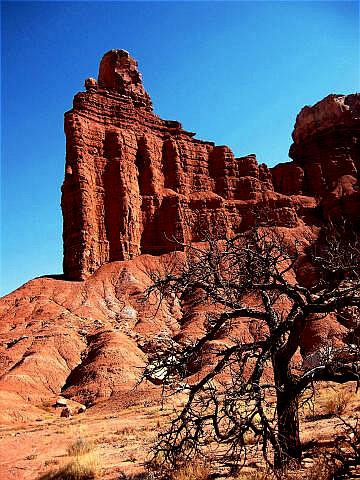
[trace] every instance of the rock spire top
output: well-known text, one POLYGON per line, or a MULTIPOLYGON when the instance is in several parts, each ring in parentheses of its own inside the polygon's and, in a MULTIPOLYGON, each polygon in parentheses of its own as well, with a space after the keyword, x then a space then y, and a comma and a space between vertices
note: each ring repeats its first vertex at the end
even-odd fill
POLYGON ((148 94, 145 90, 142 83, 142 77, 138 70, 138 64, 130 55, 126 50, 118 49, 113 49, 106 53, 103 57, 100 63, 98 78, 98 88, 103 89, 111 90, 121 94, 132 98, 136 106, 140 106, 152 108, 151 100, 148 94))

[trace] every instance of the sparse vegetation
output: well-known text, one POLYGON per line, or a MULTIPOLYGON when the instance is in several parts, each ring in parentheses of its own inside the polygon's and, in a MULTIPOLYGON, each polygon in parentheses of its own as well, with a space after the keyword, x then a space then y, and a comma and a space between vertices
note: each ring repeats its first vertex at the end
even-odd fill
POLYGON ((306 469, 292 468, 294 469, 289 468, 280 472, 275 472, 269 469, 260 468, 254 471, 248 472, 240 472, 237 476, 233 477, 236 480, 333 480, 334 466, 332 461, 324 456, 320 456, 306 469))
POLYGON ((338 416, 343 416, 347 411, 354 398, 354 392, 343 386, 335 386, 331 381, 328 385, 326 382, 322 389, 316 388, 311 396, 307 395, 306 400, 302 401, 301 410, 302 416, 305 421, 313 422, 318 420, 331 418, 338 416))
POLYGON ((120 436, 126 436, 134 433, 135 429, 134 427, 126 426, 121 428, 120 428, 115 431, 114 434, 120 436))
POLYGON ((193 461, 185 464, 179 468, 175 471, 169 473, 170 480, 208 480, 211 471, 208 464, 203 461, 199 459, 193 459, 193 461))
POLYGON ((48 472, 40 477, 39 480, 94 480, 98 477, 100 469, 100 462, 99 457, 94 449, 94 444, 85 440, 86 439, 79 438, 67 448, 67 460, 65 464, 55 471, 48 472))
POLYGON ((94 450, 94 443, 90 442, 82 437, 79 437, 75 442, 68 447, 67 452, 68 456, 81 456, 89 453, 94 450))
MULTIPOLYGON (((334 477, 335 468, 335 464, 329 456, 322 454, 317 458, 311 466, 307 469, 305 478, 308 480, 332 480, 334 477)), ((294 480, 302 480, 303 476, 298 473, 298 477, 293 477, 294 480)), ((290 477, 289 480, 293 480, 290 477)))
POLYGON ((338 390, 330 390, 326 395, 325 399, 324 404, 325 415, 330 416, 342 416, 344 413, 353 395, 351 392, 344 390, 336 391, 338 390))

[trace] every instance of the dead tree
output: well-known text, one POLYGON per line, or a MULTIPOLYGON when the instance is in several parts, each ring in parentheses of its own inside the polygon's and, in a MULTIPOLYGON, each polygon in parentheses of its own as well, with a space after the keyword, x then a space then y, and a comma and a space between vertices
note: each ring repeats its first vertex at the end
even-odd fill
POLYGON ((147 378, 161 378, 165 391, 173 387, 187 394, 187 401, 167 430, 160 434, 155 450, 162 460, 176 466, 180 462, 203 453, 207 445, 216 443, 218 455, 228 465, 245 460, 250 436, 257 441, 268 464, 276 469, 282 468, 291 461, 300 461, 302 452, 299 434, 299 403, 305 392, 313 386, 314 382, 329 381, 339 382, 360 381, 358 332, 349 332, 348 341, 337 347, 323 348, 310 366, 300 368, 293 359, 300 348, 300 339, 305 328, 320 316, 335 313, 340 319, 345 310, 358 309, 360 305, 359 244, 358 236, 352 232, 345 235, 332 225, 323 230, 316 248, 308 249, 307 254, 315 281, 309 286, 299 285, 295 272, 300 259, 304 257, 304 247, 289 241, 275 228, 254 228, 249 232, 221 241, 209 237, 200 249, 188 244, 181 268, 155 280, 148 293, 158 293, 160 300, 165 297, 182 299, 196 296, 202 304, 207 318, 203 335, 193 341, 178 343, 170 340, 168 347, 152 357, 144 373, 147 378), (243 333, 249 322, 254 326, 251 338, 243 333), (199 360, 210 355, 212 360, 200 369, 199 360))

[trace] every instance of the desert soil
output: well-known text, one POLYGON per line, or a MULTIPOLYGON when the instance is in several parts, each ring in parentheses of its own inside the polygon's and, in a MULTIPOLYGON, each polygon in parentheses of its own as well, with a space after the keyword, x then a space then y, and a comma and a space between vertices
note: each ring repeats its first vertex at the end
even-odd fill
MULTIPOLYGON (((44 412, 34 423, 18 425, 9 425, 0 427, 0 480, 35 480, 41 475, 60 467, 70 459, 66 450, 80 438, 94 445, 94 450, 100 461, 99 477, 103 480, 115 480, 144 471, 146 462, 149 457, 149 451, 158 431, 167 423, 175 408, 179 408, 184 399, 176 399, 164 406, 144 402, 124 408, 111 401, 102 402, 82 413, 69 418, 61 418, 59 410, 53 407, 44 407, 44 412)), ((349 384, 340 387, 329 384, 319 389, 313 410, 306 408, 301 411, 301 434, 303 442, 317 441, 320 446, 328 446, 334 438, 335 433, 341 431, 338 420, 334 418, 327 418, 325 414, 329 397, 333 397, 340 391, 346 392, 345 397, 347 403, 343 417, 351 421, 360 413, 360 394, 355 392, 355 385, 349 384)), ((311 468, 311 460, 305 456, 304 467, 311 468)), ((256 457, 252 465, 261 465, 261 459, 256 457)))

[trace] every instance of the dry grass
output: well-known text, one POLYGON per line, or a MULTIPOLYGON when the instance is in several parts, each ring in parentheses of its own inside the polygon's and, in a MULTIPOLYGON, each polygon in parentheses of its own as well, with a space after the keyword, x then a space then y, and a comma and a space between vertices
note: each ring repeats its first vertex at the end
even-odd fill
POLYGON ((345 390, 338 391, 331 391, 326 394, 324 401, 324 406, 325 414, 329 416, 343 415, 348 405, 352 398, 353 394, 345 390))
POLYGON ((311 467, 306 469, 300 469, 290 470, 276 474, 268 470, 259 469, 252 472, 240 472, 233 480, 304 480, 302 479, 311 480, 331 480, 333 477, 333 470, 324 457, 315 461, 311 467))
POLYGON ((316 460, 312 466, 308 469, 306 478, 309 480, 333 480, 334 466, 332 462, 330 462, 325 456, 316 460))
POLYGON ((127 426, 125 426, 119 429, 114 432, 114 435, 123 436, 127 436, 134 433, 136 431, 135 427, 127 426))
POLYGON ((318 387, 314 396, 302 405, 302 411, 305 421, 315 421, 330 417, 343 415, 346 411, 354 398, 354 393, 345 388, 334 387, 334 386, 328 383, 328 387, 321 389, 318 387))
POLYGON ((99 477, 100 463, 98 455, 94 450, 94 444, 85 440, 85 439, 80 438, 68 447, 67 452, 68 461, 56 471, 51 471, 41 476, 38 480, 94 480, 99 477))
POLYGON ((68 456, 73 456, 77 457, 82 456, 89 453, 94 450, 94 444, 81 437, 79 437, 76 441, 67 448, 67 452, 68 456))
POLYGON ((198 460, 193 461, 188 463, 181 467, 176 471, 171 473, 170 476, 171 480, 208 480, 210 473, 210 469, 207 464, 202 461, 198 460))

